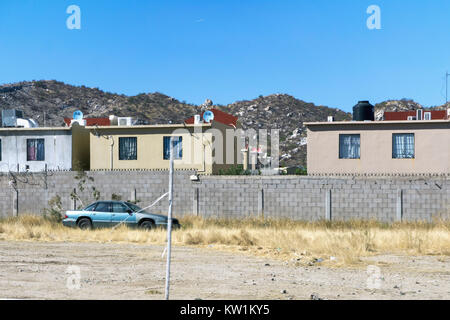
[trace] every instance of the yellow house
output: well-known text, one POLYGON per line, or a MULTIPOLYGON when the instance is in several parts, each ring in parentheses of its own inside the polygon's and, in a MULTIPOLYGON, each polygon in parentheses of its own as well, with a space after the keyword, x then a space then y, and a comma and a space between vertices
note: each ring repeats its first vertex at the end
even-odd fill
POLYGON ((90 164, 91 170, 165 170, 169 169, 170 149, 170 138, 173 137, 174 145, 174 166, 176 170, 194 170, 202 174, 215 174, 221 169, 225 169, 236 164, 239 158, 235 142, 238 134, 234 128, 215 121, 209 123, 185 124, 144 125, 128 126, 106 126, 86 127, 90 132, 90 164), (232 146, 227 147, 227 140, 232 146))

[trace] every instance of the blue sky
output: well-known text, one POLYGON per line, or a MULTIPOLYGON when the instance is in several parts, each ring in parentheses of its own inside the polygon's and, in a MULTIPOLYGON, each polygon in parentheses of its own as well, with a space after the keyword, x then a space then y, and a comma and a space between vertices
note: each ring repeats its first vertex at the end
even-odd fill
POLYGON ((309 102, 349 110, 359 100, 369 100, 374 103, 389 99, 411 98, 427 106, 444 104, 445 100, 445 72, 450 70, 450 0, 421 1, 391 0, 292 0, 221 0, 164 0, 154 1, 132 0, 123 1, 89 0, 0 0, 0 84, 29 80, 54 79, 71 84, 95 87, 111 92, 132 95, 144 92, 161 92, 179 99, 198 104, 209 98, 216 103, 224 104, 274 93, 286 93, 309 102), (67 7, 73 4, 81 8, 81 30, 70 30, 66 27, 67 7), (368 5, 377 4, 381 10, 381 30, 369 30, 366 25, 368 5))

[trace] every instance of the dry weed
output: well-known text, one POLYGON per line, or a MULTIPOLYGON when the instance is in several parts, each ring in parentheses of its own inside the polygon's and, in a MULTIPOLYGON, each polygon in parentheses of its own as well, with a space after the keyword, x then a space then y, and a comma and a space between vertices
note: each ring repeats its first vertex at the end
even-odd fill
MULTIPOLYGON (((188 216, 180 219, 183 229, 173 231, 173 245, 206 246, 223 250, 240 251, 245 250, 251 254, 271 257, 302 264, 310 264, 320 262, 335 265, 358 264, 361 257, 386 253, 396 253, 416 255, 450 255, 450 223, 441 221, 431 223, 417 222, 387 224, 373 221, 301 222, 286 220, 262 219, 233 219, 217 218, 205 219, 198 217, 188 216), (332 256, 333 263, 329 260, 332 256)), ((0 240, 13 241, 54 241, 130 243, 163 245, 166 241, 166 230, 141 231, 123 226, 116 229, 99 229, 90 231, 67 228, 38 216, 30 215, 0 220, 0 240)))

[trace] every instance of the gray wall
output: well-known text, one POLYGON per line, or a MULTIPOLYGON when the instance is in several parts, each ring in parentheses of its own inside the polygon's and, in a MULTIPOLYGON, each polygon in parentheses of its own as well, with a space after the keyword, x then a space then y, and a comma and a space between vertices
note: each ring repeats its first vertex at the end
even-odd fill
MULTIPOLYGON (((340 220, 357 219, 377 219, 381 221, 412 220, 423 220, 430 221, 435 217, 450 219, 450 177, 395 177, 388 178, 350 177, 334 178, 289 176, 263 177, 239 177, 207 176, 201 177, 199 182, 191 182, 189 176, 194 172, 178 171, 175 175, 174 215, 196 214, 207 217, 237 217, 260 216, 314 221, 324 219, 340 220)), ((70 194, 77 185, 76 172, 47 172, 49 173, 16 174, 17 194, 9 184, 14 178, 6 174, 0 175, 0 216, 11 216, 17 214, 14 210, 18 195, 18 214, 33 213, 41 213, 51 198, 57 194, 61 196, 65 209, 71 209, 73 205, 70 194)), ((96 171, 86 173, 95 180, 85 182, 85 192, 79 193, 85 205, 92 201, 92 186, 99 190, 103 199, 110 199, 113 193, 122 196, 122 200, 130 200, 134 189, 140 206, 147 206, 168 190, 168 173, 164 171, 96 171)), ((159 213, 167 213, 167 198, 154 207, 153 211, 159 213)))
POLYGON ((64 130, 47 132, 42 130, 36 131, 8 131, 2 130, 0 133, 2 157, 0 163, 0 172, 5 172, 12 171, 17 172, 17 164, 20 171, 25 171, 26 165, 29 165, 29 170, 35 172, 44 170, 46 165, 49 170, 72 170, 72 135, 70 130, 64 130), (45 140, 45 161, 27 161, 27 139, 38 139, 40 138, 45 140))

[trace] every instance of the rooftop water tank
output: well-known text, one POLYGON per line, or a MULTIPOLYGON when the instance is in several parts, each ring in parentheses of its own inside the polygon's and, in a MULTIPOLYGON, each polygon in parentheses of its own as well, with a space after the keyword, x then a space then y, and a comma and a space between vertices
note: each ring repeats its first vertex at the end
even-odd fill
POLYGON ((2 110, 2 127, 16 127, 17 125, 17 119, 19 118, 23 118, 23 112, 19 110, 13 109, 9 109, 7 110, 2 110))
POLYGON ((369 101, 359 101, 358 104, 353 107, 353 121, 374 121, 374 106, 369 103, 369 101))

